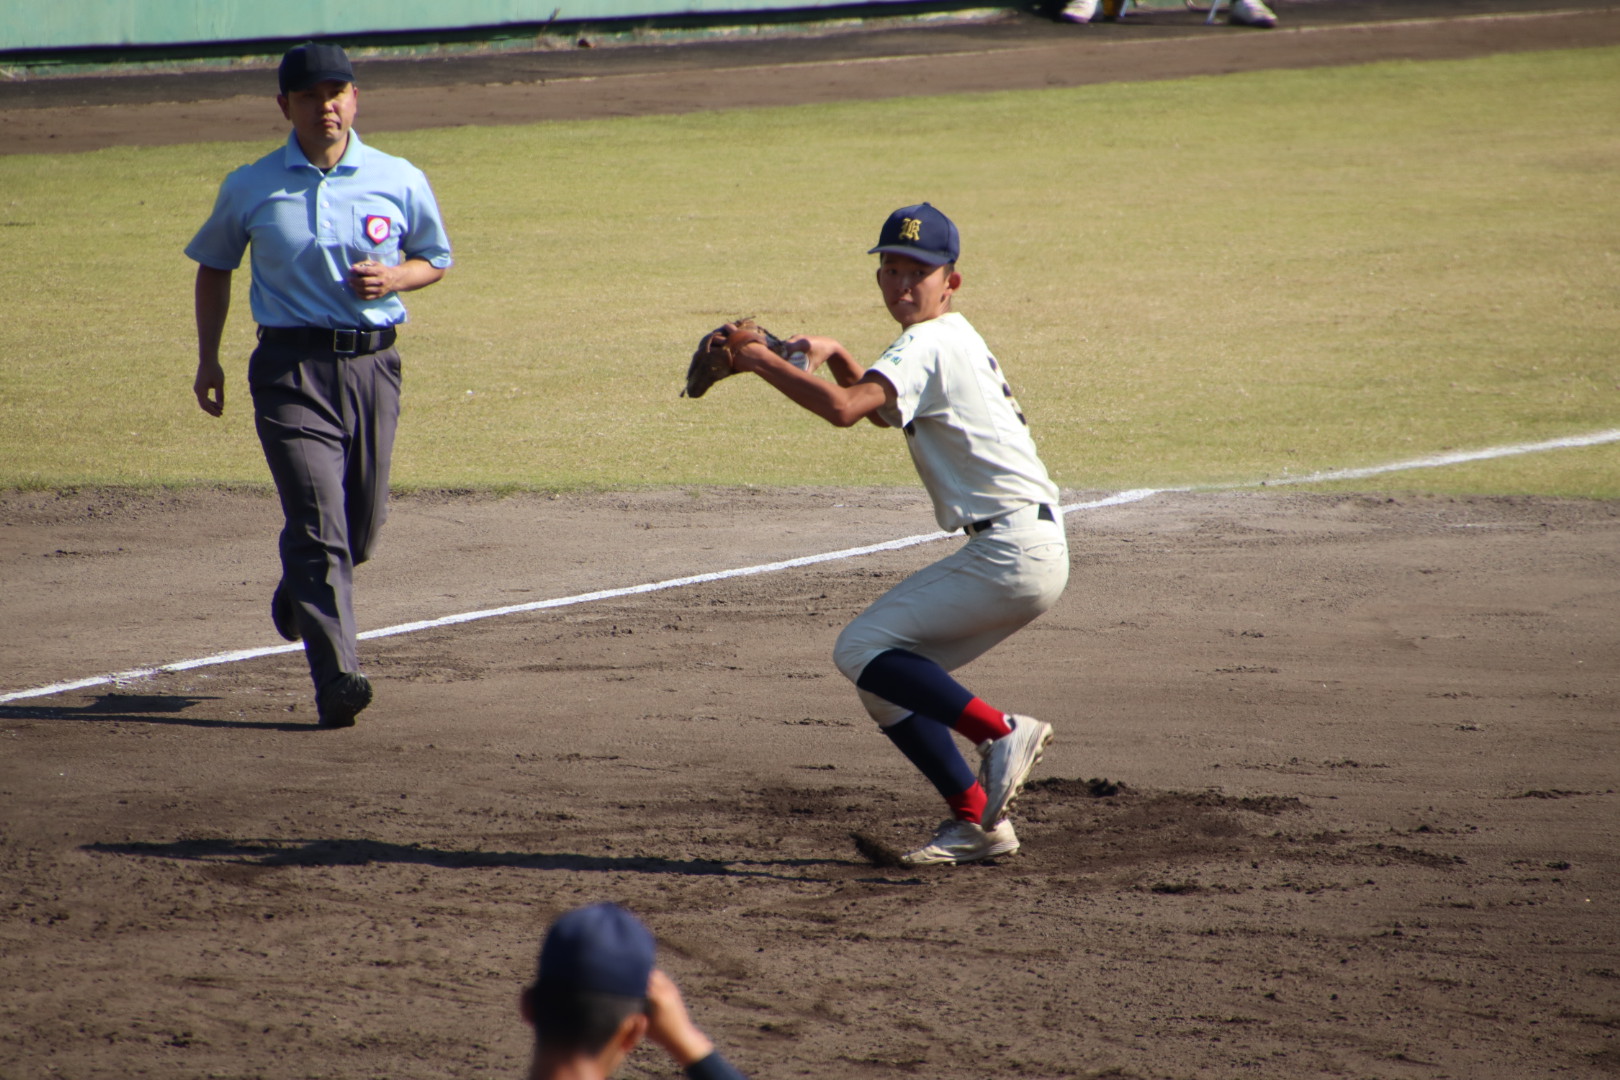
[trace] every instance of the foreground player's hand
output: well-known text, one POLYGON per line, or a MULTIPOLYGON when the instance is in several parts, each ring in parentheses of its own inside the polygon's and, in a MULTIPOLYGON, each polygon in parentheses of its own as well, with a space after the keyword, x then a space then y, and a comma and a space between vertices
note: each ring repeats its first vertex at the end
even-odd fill
POLYGON ((751 319, 725 323, 711 334, 712 347, 724 350, 730 370, 734 373, 752 372, 756 366, 749 355, 750 348, 757 345, 763 355, 769 355, 765 334, 751 319))
POLYGON ((662 970, 653 970, 647 991, 649 1024, 647 1037, 667 1052, 682 1069, 697 1062, 713 1053, 714 1045, 696 1026, 691 1020, 679 991, 674 982, 662 970))
POLYGON ((740 373, 756 372, 763 362, 777 355, 762 341, 745 341, 742 345, 732 345, 729 349, 733 371, 740 373))
POLYGON ((786 341, 784 347, 788 357, 801 356, 805 359, 802 364, 795 364, 805 371, 813 373, 834 357, 845 353, 843 347, 833 338, 817 335, 798 335, 786 341))

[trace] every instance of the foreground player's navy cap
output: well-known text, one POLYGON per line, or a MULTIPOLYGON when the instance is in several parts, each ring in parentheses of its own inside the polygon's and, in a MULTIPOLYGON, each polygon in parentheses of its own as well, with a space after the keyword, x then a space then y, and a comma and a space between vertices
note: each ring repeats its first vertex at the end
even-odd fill
POLYGON ((329 80, 350 83, 354 83, 354 74, 350 61, 342 47, 334 44, 308 42, 289 49, 283 56, 279 70, 279 85, 282 94, 310 89, 321 82, 329 80))
POLYGON ((933 265, 952 263, 958 259, 960 246, 958 230, 948 217, 928 203, 924 202, 895 210, 884 223, 877 245, 867 253, 892 253, 905 255, 933 265))
POLYGON ((535 989, 543 995, 555 993, 592 992, 631 997, 645 997, 654 963, 655 941, 650 931, 632 913, 612 903, 598 903, 570 911, 557 919, 549 931, 540 951, 535 989))

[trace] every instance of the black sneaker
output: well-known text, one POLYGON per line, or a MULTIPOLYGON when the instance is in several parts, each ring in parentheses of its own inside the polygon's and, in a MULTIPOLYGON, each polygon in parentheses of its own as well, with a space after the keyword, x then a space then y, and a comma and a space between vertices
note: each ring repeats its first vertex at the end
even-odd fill
POLYGON ((301 633, 298 622, 296 606, 285 588, 285 580, 281 580, 272 596, 271 613, 272 621, 279 635, 289 642, 295 642, 301 640, 301 633))
POLYGON ((357 673, 344 673, 329 682, 317 695, 319 726, 326 728, 341 728, 353 726, 356 716, 370 704, 373 694, 371 685, 364 675, 357 673))

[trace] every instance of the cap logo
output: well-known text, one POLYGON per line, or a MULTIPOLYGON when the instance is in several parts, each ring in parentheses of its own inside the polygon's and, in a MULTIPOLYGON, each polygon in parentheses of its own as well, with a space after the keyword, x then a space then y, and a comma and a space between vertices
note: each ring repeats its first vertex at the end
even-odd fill
POLYGON ((902 220, 898 239, 909 241, 920 242, 921 220, 916 218, 906 218, 902 220))
POLYGON ((364 233, 373 244, 380 244, 387 240, 391 232, 391 223, 389 218, 385 216, 369 215, 364 219, 364 233))

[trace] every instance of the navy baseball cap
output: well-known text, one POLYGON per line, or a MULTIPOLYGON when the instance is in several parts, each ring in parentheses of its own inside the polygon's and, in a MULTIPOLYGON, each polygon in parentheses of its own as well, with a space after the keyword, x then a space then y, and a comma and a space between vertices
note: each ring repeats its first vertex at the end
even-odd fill
POLYGON ((904 255, 932 265, 952 263, 958 259, 960 246, 958 230, 948 217, 928 203, 924 202, 895 210, 884 223, 877 245, 867 253, 892 253, 904 255))
POLYGON ((645 998, 654 964, 655 941, 652 934, 632 913, 612 903, 598 903, 570 911, 557 919, 547 935, 540 951, 535 989, 540 994, 590 992, 645 998))
POLYGON ((282 94, 310 89, 321 82, 329 80, 350 83, 354 83, 354 74, 350 61, 342 47, 334 44, 308 42, 289 49, 283 56, 279 70, 279 85, 282 94))

